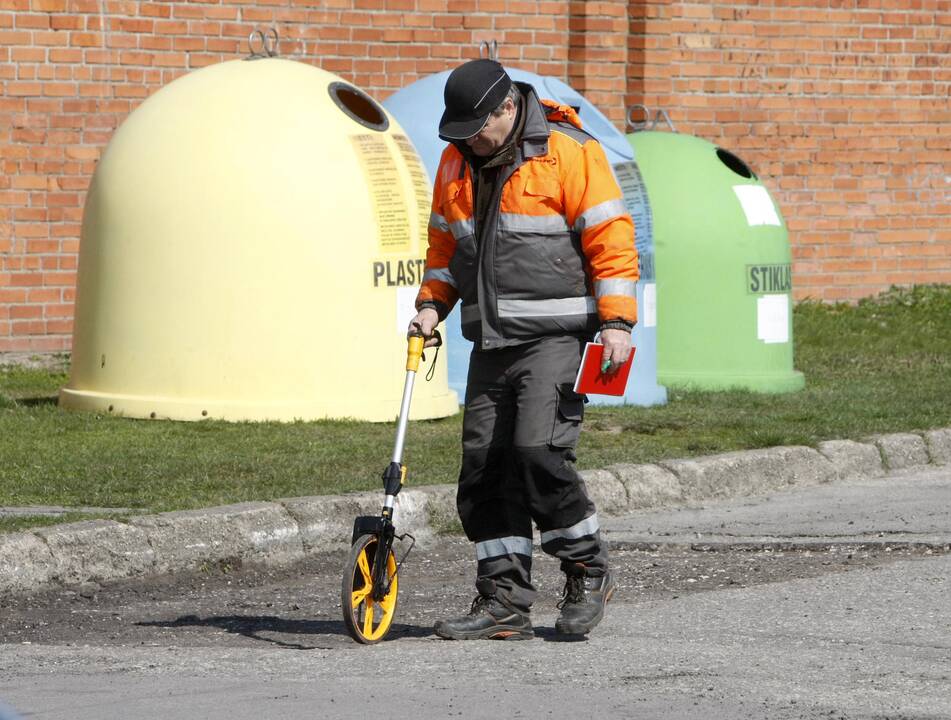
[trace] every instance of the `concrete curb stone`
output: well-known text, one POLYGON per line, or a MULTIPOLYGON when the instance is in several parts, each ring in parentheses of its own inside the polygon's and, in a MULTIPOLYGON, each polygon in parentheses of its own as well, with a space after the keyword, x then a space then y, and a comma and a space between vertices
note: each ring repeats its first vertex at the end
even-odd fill
POLYGON ((885 471, 880 450, 876 445, 868 443, 861 443, 850 440, 833 440, 818 443, 818 450, 832 465, 836 472, 838 479, 843 480, 852 479, 858 477, 879 477, 884 475, 885 471))
POLYGON ((615 474, 603 469, 594 469, 580 472, 588 494, 598 511, 606 515, 619 515, 626 511, 628 506, 628 496, 625 487, 615 474))
POLYGON ((457 486, 444 484, 442 485, 424 486, 418 490, 426 496, 426 512, 428 524, 424 531, 420 528, 424 541, 431 536, 436 536, 441 532, 453 530, 461 530, 461 523, 459 519, 456 502, 457 486))
MULTIPOLYGON (((424 488, 403 489, 396 498, 394 518, 399 533, 407 532, 413 535, 417 541, 425 543, 433 534, 431 513, 439 502, 445 502, 449 500, 449 496, 444 493, 436 492, 431 492, 424 488)), ((376 504, 369 514, 378 515, 382 508, 379 493, 375 493, 376 497, 376 504)), ((455 488, 451 487, 451 511, 455 513, 455 488)), ((350 519, 351 528, 348 528, 347 541, 349 541, 352 528, 353 518, 350 519)))
POLYGON ((154 568, 155 554, 144 533, 134 526, 110 520, 99 519, 37 529, 34 534, 45 542, 52 556, 54 577, 62 585, 72 585, 87 582, 100 582, 145 574, 154 568))
POLYGON ((835 471, 826 458, 813 448, 794 446, 741 451, 684 460, 662 461, 658 465, 671 471, 679 479, 684 499, 689 502, 713 498, 728 498, 743 495, 752 495, 793 485, 813 485, 828 482, 835 477, 835 471))
MULTIPOLYGON (((350 546, 354 518, 363 515, 378 515, 382 507, 381 493, 377 492, 364 492, 333 496, 317 496, 294 498, 285 498, 278 501, 297 524, 304 554, 344 549, 350 546)), ((418 541, 425 541, 432 534, 430 514, 434 502, 439 503, 451 488, 454 512, 454 488, 447 486, 434 486, 433 492, 428 488, 402 490, 397 497, 394 516, 400 533, 407 532, 414 535, 418 541)))
POLYGON ((951 464, 951 429, 938 429, 925 432, 924 437, 932 464, 943 465, 951 464))
POLYGON ((286 563, 303 557, 304 553, 297 524, 282 506, 276 503, 253 503, 249 502, 206 509, 170 512, 132 518, 129 523, 143 533, 154 552, 154 572, 159 573, 199 569, 205 564, 242 560, 252 561, 264 560, 275 563, 286 563))
POLYGON ((340 496, 319 496, 281 499, 277 501, 297 524, 303 552, 309 554, 334 550, 349 547, 354 518, 359 515, 366 515, 379 512, 381 507, 380 493, 354 493, 340 496))
POLYGON ((881 452, 884 465, 889 470, 895 470, 925 465, 929 465, 929 454, 924 438, 920 435, 909 433, 896 433, 873 436, 871 439, 881 452))
POLYGON ((616 464, 606 468, 616 476, 624 486, 627 496, 627 510, 631 510, 669 505, 677 505, 684 502, 684 496, 678 477, 669 470, 658 465, 650 464, 635 465, 631 464, 616 464))
MULTIPOLYGON (((107 581, 131 576, 201 569, 205 565, 235 560, 283 565, 313 553, 348 548, 354 516, 379 514, 382 499, 380 491, 345 495, 294 498, 134 517, 127 523, 99 519, 0 535, 0 595, 30 593, 57 586, 107 581)), ((806 447, 777 447, 641 465, 620 464, 580 473, 600 513, 614 515, 641 508, 687 504, 712 499, 761 494, 789 486, 804 486, 863 476, 880 476, 889 470, 922 465, 951 463, 951 427, 919 434, 903 433, 876 436, 868 442, 828 441, 819 444, 819 451, 806 447)), ((397 498, 396 519, 399 532, 408 532, 425 542, 443 528, 457 527, 454 484, 404 489, 397 498)))
POLYGON ((0 595, 25 593, 53 583, 55 577, 53 556, 47 544, 35 534, 27 532, 0 534, 0 595))

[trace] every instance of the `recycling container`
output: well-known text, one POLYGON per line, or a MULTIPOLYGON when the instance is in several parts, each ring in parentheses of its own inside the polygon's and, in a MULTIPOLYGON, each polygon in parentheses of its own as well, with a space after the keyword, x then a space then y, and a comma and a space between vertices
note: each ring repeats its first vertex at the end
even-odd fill
POLYGON ((629 134, 653 217, 654 260, 657 279, 657 375, 666 386, 715 390, 735 388, 776 393, 800 390, 805 384, 803 374, 793 369, 792 296, 791 256, 786 225, 765 185, 744 161, 730 151, 693 136, 670 132, 646 131, 629 134))
MULTIPOLYGON (((398 417, 405 372, 406 332, 424 262, 430 195, 429 181, 411 142, 393 118, 363 91, 330 73, 308 64, 273 57, 226 62, 186 74, 155 93, 124 121, 101 156, 86 199, 81 239, 72 365, 69 382, 59 395, 62 407, 141 418, 263 420, 338 418, 384 421, 398 417)), ((411 418, 443 417, 458 412, 458 397, 446 384, 445 355, 440 356, 433 381, 416 383, 411 418)))
MULTIPOLYGON (((639 186, 631 180, 637 173, 633 150, 626 138, 605 116, 579 93, 557 78, 546 77, 514 68, 505 68, 512 80, 532 84, 539 96, 576 108, 584 128, 598 139, 601 143, 620 183, 629 212, 642 218, 649 217, 650 209, 639 186), (635 188, 630 196, 625 188, 635 188)), ((623 397, 592 395, 589 399, 595 404, 633 404, 645 406, 667 403, 666 388, 657 384, 656 367, 656 315, 654 302, 656 287, 652 271, 650 235, 638 225, 636 229, 639 254, 643 253, 641 260, 641 280, 637 285, 639 320, 631 337, 636 353, 626 393, 623 397)), ((396 117, 413 142, 432 180, 435 176, 441 154, 447 143, 438 138, 438 122, 444 107, 443 90, 450 71, 446 71, 419 80, 395 93, 382 103, 396 117)), ((471 343, 462 336, 459 313, 457 308, 446 319, 449 386, 464 398, 471 343)))

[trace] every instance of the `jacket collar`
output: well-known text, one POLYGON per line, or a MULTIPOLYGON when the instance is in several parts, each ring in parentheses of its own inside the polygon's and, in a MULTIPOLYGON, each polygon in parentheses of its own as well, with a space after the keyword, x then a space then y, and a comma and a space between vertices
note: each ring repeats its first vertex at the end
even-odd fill
POLYGON ((521 82, 514 82, 522 93, 525 118, 521 141, 523 158, 528 158, 548 154, 548 140, 551 131, 546 115, 545 108, 532 85, 521 82))
POLYGON ((551 132, 550 122, 562 122, 570 124, 577 128, 582 130, 582 124, 575 108, 546 99, 540 99, 532 85, 520 82, 514 83, 522 93, 525 112, 525 122, 521 137, 523 157, 528 158, 548 154, 548 142, 551 132))

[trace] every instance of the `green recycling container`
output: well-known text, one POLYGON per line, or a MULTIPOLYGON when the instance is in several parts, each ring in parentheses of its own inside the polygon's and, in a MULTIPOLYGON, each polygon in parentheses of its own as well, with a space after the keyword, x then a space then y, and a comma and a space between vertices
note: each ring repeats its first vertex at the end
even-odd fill
POLYGON ((657 375, 659 383, 672 387, 712 390, 739 389, 770 393, 792 392, 805 386, 804 374, 793 369, 791 256, 786 225, 768 191, 749 166, 733 153, 696 137, 673 132, 643 131, 629 134, 653 216, 657 294, 657 375))

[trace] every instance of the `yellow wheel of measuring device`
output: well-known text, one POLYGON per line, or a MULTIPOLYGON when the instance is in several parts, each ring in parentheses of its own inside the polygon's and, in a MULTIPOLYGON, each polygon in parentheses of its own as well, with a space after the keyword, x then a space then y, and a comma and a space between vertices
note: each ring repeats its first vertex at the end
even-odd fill
POLYGON ((358 538, 353 544, 344 570, 341 594, 341 599, 344 621, 350 635, 359 643, 372 644, 381 641, 389 630, 396 610, 398 591, 397 563, 392 548, 386 554, 386 581, 390 585, 381 600, 373 599, 373 577, 379 539, 376 535, 365 534, 358 538))

